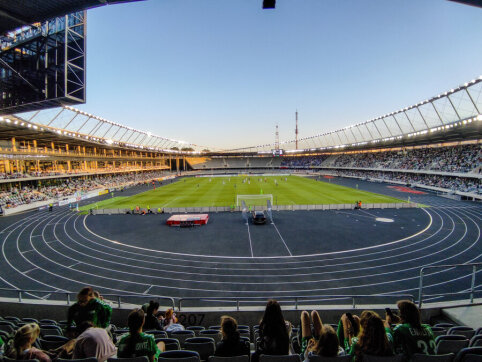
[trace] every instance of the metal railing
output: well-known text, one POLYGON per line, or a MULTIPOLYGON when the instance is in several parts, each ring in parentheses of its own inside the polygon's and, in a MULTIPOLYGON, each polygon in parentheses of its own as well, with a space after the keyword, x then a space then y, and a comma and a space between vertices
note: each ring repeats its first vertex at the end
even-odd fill
MULTIPOLYGON (((470 303, 473 304, 474 300, 474 293, 477 292, 475 284, 477 269, 477 267, 482 267, 482 263, 469 263, 465 264, 439 265, 424 266, 420 269, 419 284, 419 297, 418 295, 419 308, 421 308, 423 303, 423 287, 424 289, 423 281, 425 270, 430 269, 440 269, 463 268, 472 267, 471 280, 471 285, 469 290, 465 291, 445 293, 440 293, 435 296, 439 297, 455 295, 470 295, 470 303)), ((433 294, 429 296, 434 296, 433 294)))
MULTIPOLYGON (((145 300, 150 300, 154 299, 158 301, 167 301, 170 307, 175 308, 175 299, 171 297, 167 297, 163 296, 146 294, 101 294, 105 301, 117 304, 118 308, 121 308, 123 302, 128 303, 126 300, 128 298, 139 298, 145 300)), ((12 292, 16 294, 19 302, 22 303, 25 295, 30 295, 39 298, 33 293, 42 294, 46 296, 54 295, 58 295, 65 296, 65 299, 66 305, 71 305, 71 297, 72 295, 76 296, 78 294, 76 293, 66 291, 50 290, 19 289, 8 288, 0 288, 0 292, 12 292)), ((45 297, 40 299, 47 299, 45 297)))
MULTIPOLYGON (((318 304, 329 301, 335 301, 338 303, 343 300, 349 300, 353 310, 357 305, 357 299, 389 298, 408 299, 414 302, 414 296, 410 294, 369 294, 365 295, 359 294, 361 295, 333 295, 311 296, 280 296, 272 297, 282 304, 288 303, 292 303, 295 310, 298 310, 298 306, 301 304, 311 303, 318 304)), ((264 306, 267 299, 267 297, 208 297, 204 298, 196 297, 191 297, 187 298, 179 298, 178 303, 178 311, 182 310, 183 302, 189 301, 204 302, 211 302, 234 304, 239 312, 241 303, 249 304, 251 305, 256 304, 260 306, 264 306)))

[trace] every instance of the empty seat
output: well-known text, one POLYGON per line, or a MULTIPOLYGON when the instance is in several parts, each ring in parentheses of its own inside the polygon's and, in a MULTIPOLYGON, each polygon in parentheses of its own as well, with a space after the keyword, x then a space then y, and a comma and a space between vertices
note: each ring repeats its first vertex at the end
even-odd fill
POLYGON ((168 351, 179 350, 181 349, 180 344, 178 340, 174 338, 156 338, 155 340, 156 344, 162 341, 165 345, 165 350, 168 351))
POLYGON ((214 339, 216 344, 217 343, 220 342, 222 338, 220 332, 219 334, 219 330, 215 330, 209 329, 208 330, 204 330, 199 332, 199 336, 202 337, 210 337, 214 339))
POLYGON ((89 358, 77 359, 62 359, 60 358, 54 360, 57 362, 98 362, 98 359, 95 357, 87 357, 89 358))
POLYGON ((399 355, 391 356, 377 356, 364 354, 362 357, 362 361, 365 362, 404 362, 405 360, 405 356, 400 354, 399 355))
POLYGON ((447 335, 463 335, 468 339, 472 338, 475 334, 475 330, 473 328, 465 326, 453 326, 455 327, 452 327, 447 331, 447 335))
POLYGON ((153 335, 156 338, 167 338, 168 336, 166 332, 165 331, 157 330, 147 330, 149 331, 144 331, 144 333, 153 335))
POLYGON ((249 356, 245 355, 242 356, 226 357, 213 356, 209 357, 209 362, 249 362, 249 356))
POLYGON ((267 355, 261 354, 259 358, 259 362, 301 362, 301 358, 298 354, 290 355, 267 355))
POLYGON ((439 324, 435 324, 434 327, 441 327, 447 330, 454 326, 453 324, 449 323, 437 323, 439 324))
POLYGON ((182 331, 177 331, 169 333, 169 337, 171 338, 175 338, 179 341, 181 348, 183 348, 185 340, 189 338, 191 338, 195 337, 195 335, 194 331, 184 330, 182 331))
POLYGON ((63 332, 62 332, 61 328, 56 325, 44 325, 40 326, 40 335, 43 337, 50 335, 63 336, 63 332))
POLYGON ((39 321, 37 319, 33 318, 22 318, 22 321, 28 323, 34 323, 39 324, 39 321))
POLYGON ((201 360, 207 361, 210 356, 214 355, 215 349, 216 348, 214 339, 209 337, 195 337, 186 339, 184 345, 184 349, 198 352, 201 360))
POLYGON ((162 353, 159 355, 158 362, 164 362, 171 361, 175 360, 179 362, 200 362, 200 357, 198 353, 194 351, 188 351, 182 350, 184 351, 169 351, 162 353))
POLYGON ((3 331, 10 335, 14 333, 16 329, 14 325, 10 322, 4 321, 6 322, 1 321, 3 322, 0 322, 0 331, 3 331))
POLYGON ((206 327, 200 326, 191 326, 186 328, 187 330, 191 330, 194 331, 196 336, 199 336, 199 332, 206 329, 204 328, 206 327))
POLYGON ((412 357, 411 362, 452 362, 456 354, 450 353, 449 354, 437 355, 416 354, 415 353, 412 357))
POLYGON ((55 349, 63 345, 69 341, 67 337, 55 335, 48 335, 43 338, 39 338, 39 342, 42 350, 46 350, 55 349))
POLYGON ((459 353, 457 352, 463 348, 468 347, 469 341, 465 336, 461 335, 444 335, 436 338, 435 342, 436 344, 436 353, 438 354, 459 353))
POLYGON ((250 330, 250 327, 247 325, 238 325, 238 330, 250 330))
POLYGON ((309 353, 308 357, 308 361, 311 362, 351 362, 352 358, 353 357, 349 355, 345 356, 327 357, 319 356, 315 354, 309 353))
POLYGON ((4 319, 4 320, 12 322, 15 324, 17 324, 21 322, 21 319, 17 317, 13 316, 7 316, 2 318, 4 319))
POLYGON ((107 362, 149 362, 149 358, 146 356, 138 356, 140 357, 124 358, 109 358, 108 357, 107 362))
POLYGON ((221 326, 219 325, 215 325, 213 326, 209 326, 208 330, 209 329, 214 330, 220 330, 221 328, 221 326))
POLYGON ((469 343, 469 347, 478 347, 482 346, 482 335, 476 335, 471 338, 469 343))
POLYGON ((57 325, 57 322, 55 320, 49 319, 41 319, 39 322, 39 324, 53 325, 57 325))
POLYGON ((456 356, 454 360, 454 362, 482 362, 482 347, 471 347, 467 348, 464 348, 459 351, 456 356))
POLYGON ((475 335, 481 335, 482 333, 482 327, 481 327, 477 328, 477 329, 475 333, 475 335))

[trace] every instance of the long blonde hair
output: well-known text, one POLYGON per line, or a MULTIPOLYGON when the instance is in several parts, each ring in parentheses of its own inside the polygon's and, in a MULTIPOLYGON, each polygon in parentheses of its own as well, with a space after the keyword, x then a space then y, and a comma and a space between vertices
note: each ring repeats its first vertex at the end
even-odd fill
POLYGON ((31 345, 38 337, 40 333, 40 328, 38 324, 34 323, 30 323, 23 326, 19 328, 15 334, 13 342, 13 346, 16 356, 16 358, 20 358, 24 351, 26 345, 31 345))

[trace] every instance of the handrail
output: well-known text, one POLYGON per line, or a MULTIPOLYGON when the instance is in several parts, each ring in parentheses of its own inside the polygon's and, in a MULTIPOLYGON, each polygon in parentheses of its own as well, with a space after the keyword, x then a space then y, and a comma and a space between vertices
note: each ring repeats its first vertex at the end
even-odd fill
MULTIPOLYGON (((76 295, 77 292, 62 291, 54 290, 53 291, 49 290, 22 289, 6 288, 0 288, 0 291, 4 291, 17 292, 19 301, 21 304, 23 294, 40 293, 48 295, 55 294, 65 295, 67 305, 71 305, 71 294, 76 295)), ((126 294, 102 294, 102 297, 114 297, 116 301, 119 309, 121 308, 122 298, 131 297, 151 299, 164 300, 169 301, 173 309, 175 308, 175 299, 171 297, 162 296, 149 294, 138 294, 134 293, 130 294, 128 293, 126 294)))
MULTIPOLYGON (((356 295, 332 295, 310 296, 281 296, 271 297, 280 302, 294 302, 295 306, 295 310, 297 310, 299 302, 311 302, 313 301, 318 302, 330 300, 335 300, 350 299, 353 308, 356 308, 356 298, 383 297, 387 298, 392 297, 408 299, 414 301, 414 296, 410 294, 360 294, 356 295)), ((178 311, 181 311, 183 302, 188 300, 201 301, 212 301, 232 303, 236 303, 236 310, 239 311, 241 302, 249 303, 260 302, 264 302, 269 298, 263 297, 187 297, 185 298, 179 298, 178 303, 178 311)))
POLYGON ((473 304, 474 298, 474 292, 476 292, 475 285, 475 278, 478 266, 482 266, 482 263, 467 263, 465 264, 438 265, 433 265, 425 266, 420 269, 419 284, 419 295, 418 299, 419 303, 419 310, 422 306, 423 302, 423 283, 424 271, 427 269, 441 269, 463 267, 472 267, 472 275, 471 286, 470 291, 465 292, 465 291, 455 293, 451 293, 437 294, 437 296, 453 295, 458 294, 465 294, 470 293, 470 303, 473 304))

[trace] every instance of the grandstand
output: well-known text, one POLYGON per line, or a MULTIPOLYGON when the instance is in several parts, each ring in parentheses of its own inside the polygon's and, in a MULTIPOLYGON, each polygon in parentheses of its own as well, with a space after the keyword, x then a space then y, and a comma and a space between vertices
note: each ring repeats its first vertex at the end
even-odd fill
MULTIPOLYGON (((101 292, 105 302, 114 309, 111 330, 114 337, 126 333, 127 313, 150 300, 158 300, 164 310, 173 307, 178 313, 180 323, 193 333, 151 332, 157 338, 169 336, 177 351, 188 337, 207 335, 217 341, 220 314, 228 313, 236 316, 253 351, 257 348, 259 333, 257 326, 267 299, 276 298, 282 305, 285 319, 295 324, 290 339, 291 352, 299 353, 300 309, 321 309, 323 322, 337 326, 342 313, 373 309, 382 316, 386 307, 395 308, 396 300, 411 299, 422 309, 422 317, 442 338, 437 339, 437 349, 442 354, 444 341, 456 333, 464 336, 452 351, 461 361, 466 347, 480 346, 482 289, 481 215, 482 185, 482 76, 450 90, 410 106, 362 123, 302 139, 283 142, 283 156, 272 153, 280 144, 265 144, 225 150, 183 142, 129 127, 66 105, 77 102, 38 104, 10 102, 0 118, 0 239, 0 332, 0 338, 8 339, 26 322, 38 322, 43 329, 38 347, 49 350, 49 332, 61 335, 67 334, 65 317, 79 290, 88 284, 101 292), (353 209, 358 197, 340 206, 333 192, 328 193, 334 207, 314 208, 308 199, 304 208, 295 203, 283 209, 268 205, 271 222, 261 227, 244 222, 235 198, 221 210, 210 208, 218 200, 208 200, 200 207, 173 207, 183 184, 198 185, 188 190, 201 198, 231 178, 264 182, 284 179, 289 194, 289 175, 298 175, 312 184, 323 180, 335 187, 349 187, 355 195, 366 192, 404 201, 413 208, 385 203, 353 209), (172 213, 200 212, 210 212, 209 223, 201 228, 168 228, 165 224, 172 213), (102 205, 125 197, 146 201, 146 212, 102 210, 102 205), (161 205, 153 204, 146 191, 155 192, 157 187, 172 193, 161 205), (61 107, 50 110, 43 109, 60 103, 61 107), (210 180, 217 176, 225 176, 216 183, 210 180), (89 214, 77 212, 87 206, 89 214)), ((258 191, 250 197, 268 199, 276 205, 276 195, 258 191)), ((37 20, 48 22, 49 16, 59 16, 65 9, 37 20)), ((97 5, 96 1, 85 1, 85 6, 97 5)), ((215 349, 201 357, 205 361, 215 349)))

